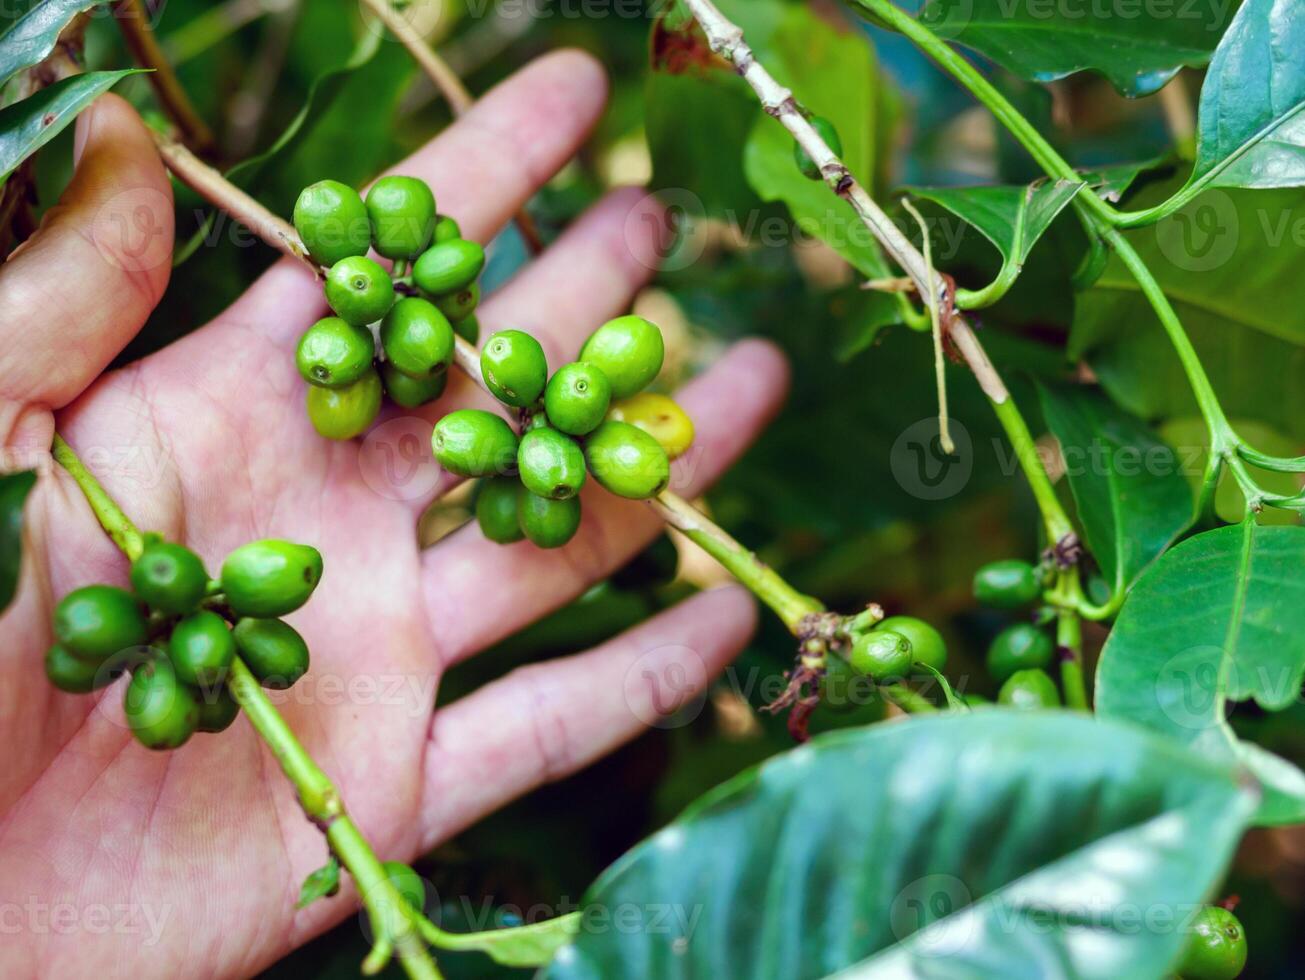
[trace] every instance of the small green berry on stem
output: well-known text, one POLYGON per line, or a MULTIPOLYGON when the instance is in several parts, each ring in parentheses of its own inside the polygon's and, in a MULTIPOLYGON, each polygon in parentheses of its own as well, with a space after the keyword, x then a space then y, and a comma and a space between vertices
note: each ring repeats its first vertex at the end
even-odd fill
POLYGON ((481 370, 486 385, 501 402, 513 407, 524 408, 535 404, 544 392, 547 380, 547 362, 542 346, 529 334, 519 330, 503 330, 493 334, 488 338, 480 357, 481 370))
POLYGON ((220 581, 228 604, 238 617, 277 617, 293 612, 305 603, 317 586, 323 570, 322 555, 313 547, 279 539, 266 539, 245 544, 229 554, 222 567, 220 581))
POLYGON ((1191 926, 1192 933, 1186 945, 1178 971, 1183 980, 1233 980, 1241 974, 1247 960, 1248 946, 1243 926, 1232 912, 1220 906, 1206 906, 1198 912, 1191 926))
POLYGON ((327 274, 324 288, 327 302, 336 315, 351 325, 362 327, 381 319, 394 303, 394 287, 388 272, 372 259, 362 256, 352 256, 343 259, 331 266, 327 274))
POLYGON ((311 386, 307 389, 306 402, 307 414, 316 431, 325 438, 336 440, 347 440, 357 437, 368 429, 379 413, 382 401, 382 387, 377 372, 370 367, 360 379, 346 386, 335 388, 311 386))
POLYGON ((649 434, 625 422, 605 421, 585 440, 584 454, 589 469, 599 484, 612 493, 632 499, 648 499, 663 491, 669 485, 670 471, 669 459, 660 444, 649 434))
POLYGON ((371 332, 364 327, 351 325, 340 317, 326 317, 316 322, 301 337, 296 348, 296 365, 301 376, 309 384, 325 387, 341 387, 356 382, 371 368, 375 353, 375 343, 371 332))
POLYGON ((1020 709, 1030 709, 1060 707, 1061 701, 1058 690, 1049 675, 1041 669, 1024 669, 1016 672, 1009 677, 1001 687, 997 698, 1000 704, 1020 709))
POLYGON ((908 677, 915 659, 910 642, 903 634, 888 630, 878 629, 859 635, 854 642, 848 659, 853 669, 879 682, 898 681, 908 677))
POLYGON ((431 243, 436 221, 436 201, 428 185, 420 179, 406 176, 386 176, 377 180, 368 191, 365 201, 365 206, 371 226, 372 241, 378 254, 394 260, 405 260, 417 257, 431 243))
POLYGON ((209 610, 201 610, 182 619, 174 626, 168 645, 169 658, 180 681, 193 687, 206 688, 214 687, 224 681, 236 654, 236 645, 229 626, 221 616, 209 610))
POLYGON ((458 290, 438 296, 434 300, 435 305, 451 322, 464 319, 472 314, 478 306, 481 296, 481 289, 478 283, 473 283, 468 286, 458 290))
POLYGON ((692 421, 685 411, 672 399, 664 395, 648 392, 642 392, 612 405, 608 416, 614 420, 628 422, 654 437, 672 460, 682 455, 692 444, 695 433, 692 421))
POLYGON ((124 694, 124 713, 129 727, 139 742, 149 749, 159 750, 176 748, 185 743, 196 729, 199 719, 199 705, 195 692, 180 681, 168 659, 160 655, 149 660, 136 669, 124 694))
POLYGON ((471 286, 485 266, 485 254, 483 248, 476 242, 460 238, 444 240, 433 245, 418 257, 412 269, 413 280, 418 287, 427 294, 438 296, 471 286))
POLYGON ((565 499, 578 493, 585 481, 586 474, 584 453, 572 438, 554 428, 542 427, 532 429, 521 438, 518 453, 518 468, 521 481, 527 490, 540 496, 555 499, 565 499))
POLYGON ((609 321, 595 331, 584 344, 578 360, 594 364, 605 373, 610 383, 613 398, 618 399, 634 395, 650 383, 660 371, 664 360, 664 343, 660 330, 643 316, 627 315, 609 321))
POLYGON ((277 618, 246 617, 238 621, 233 633, 241 658, 250 671, 263 687, 279 690, 288 689, 307 672, 309 665, 309 650, 301 635, 290 625, 277 618))
POLYGON ((486 539, 501 544, 508 544, 524 539, 518 516, 519 497, 523 491, 520 481, 513 477, 502 476, 485 478, 478 485, 474 507, 477 521, 486 539))
POLYGON ((423 378, 445 370, 452 360, 455 343, 453 331, 446 317, 430 302, 422 298, 408 297, 398 301, 383 319, 380 329, 380 340, 387 359, 397 370, 416 378, 423 378))
POLYGON ((1046 669, 1051 663, 1054 652, 1054 644, 1051 638, 1045 631, 1030 623, 1016 623, 1004 629, 994 638, 987 651, 986 664, 988 672, 995 681, 1002 683, 1018 670, 1034 668, 1046 669))
POLYGON ((175 543, 156 541, 146 546, 144 551, 131 565, 130 580, 137 597, 151 608, 167 615, 182 615, 195 609, 204 597, 208 586, 208 576, 201 559, 190 549, 175 543))
POLYGON ((371 231, 366 207, 361 197, 353 188, 334 180, 322 180, 308 186, 300 194, 293 209, 293 223, 310 256, 320 265, 331 267, 344 258, 367 255, 370 244, 371 231))
POLYGON ((519 496, 518 507, 518 518, 521 529, 527 538, 540 548, 549 549, 561 547, 571 540, 579 528, 581 517, 581 505, 579 496, 558 500, 542 497, 524 490, 519 496))
POLYGON ((517 435, 502 417, 483 410, 473 409, 459 409, 441 418, 434 427, 431 438, 434 457, 446 471, 459 476, 467 477, 504 475, 515 471, 518 446, 517 435))
POLYGON ((1027 562, 1015 559, 1010 559, 990 563, 980 568, 975 574, 973 588, 975 597, 980 603, 994 608, 1011 609, 1031 604, 1039 598, 1042 592, 1042 578, 1037 568, 1027 562))
POLYGON ((611 385, 605 373, 598 366, 585 362, 573 362, 560 367, 548 382, 544 397, 545 410, 550 423, 562 432, 575 436, 585 436, 600 424, 607 414, 611 397, 611 385))
POLYGON ((447 370, 438 372, 425 378, 415 378, 400 371, 389 361, 381 365, 380 373, 385 392, 394 403, 405 408, 415 408, 433 401, 442 395, 447 386, 449 374, 447 370))
POLYGON ((53 622, 56 639, 70 654, 96 664, 146 643, 148 634, 146 619, 136 598, 122 589, 107 585, 91 585, 71 591, 55 607, 53 622))

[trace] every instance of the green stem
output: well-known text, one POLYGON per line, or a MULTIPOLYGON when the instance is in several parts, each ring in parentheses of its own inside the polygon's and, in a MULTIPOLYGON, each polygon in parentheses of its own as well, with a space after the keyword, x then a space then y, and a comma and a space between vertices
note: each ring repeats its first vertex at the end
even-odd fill
MULTIPOLYGON (((1047 174, 1054 178, 1081 181, 1081 177, 1073 168, 1007 99, 969 62, 951 48, 928 28, 887 0, 854 0, 887 26, 907 37, 974 95, 1008 130, 1026 149, 1047 174)), ((1085 195, 1086 206, 1107 222, 1113 224, 1117 219, 1117 212, 1094 194, 1085 195)))
MULTIPOLYGON (((1082 651, 1081 624, 1076 610, 1061 608, 1057 614, 1057 647, 1061 657, 1061 681, 1067 706, 1074 709, 1086 711, 1090 710, 1085 684, 1082 665, 1082 651)), ((1071 569, 1065 573, 1077 577, 1077 570, 1071 569)))
POLYGON ((133 561, 142 554, 144 542, 143 536, 140 532, 62 437, 56 433, 53 439, 52 456, 70 475, 78 485, 100 524, 116 545, 133 561))
POLYGON ((825 611, 823 605, 816 599, 798 592, 781 576, 685 500, 673 494, 665 493, 650 502, 662 517, 701 547, 758 597, 775 611, 792 633, 798 633, 805 617, 825 611))
POLYGON ((904 711, 911 714, 924 713, 932 713, 938 710, 936 706, 917 691, 902 683, 880 685, 879 690, 886 699, 904 711))
POLYGON ((990 400, 994 410, 1013 448, 1017 459, 1033 493, 1042 516, 1049 544, 1054 546, 1074 534, 1073 526, 1063 508, 1041 460, 1031 433, 1013 398, 1009 396, 1003 401, 990 400))

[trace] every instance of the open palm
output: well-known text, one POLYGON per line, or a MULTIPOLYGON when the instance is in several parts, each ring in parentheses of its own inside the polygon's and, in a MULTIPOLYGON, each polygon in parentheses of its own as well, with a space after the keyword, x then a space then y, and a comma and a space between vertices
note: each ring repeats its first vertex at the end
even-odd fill
MULTIPOLYGON (((350 893, 294 911, 299 882, 325 859, 324 839, 305 819, 271 755, 244 719, 220 736, 197 736, 177 752, 151 754, 132 739, 121 718, 121 683, 81 698, 54 691, 40 675, 53 602, 75 587, 97 581, 124 583, 127 564, 101 532, 77 488, 47 457, 55 424, 139 525, 187 543, 215 571, 226 552, 250 539, 280 537, 314 544, 325 558, 323 581, 310 603, 290 618, 313 650, 309 675, 276 699, 293 730, 342 791, 351 812, 382 858, 406 860, 531 787, 580 767, 631 736, 667 704, 655 681, 671 674, 700 686, 738 651, 753 625, 752 602, 736 588, 703 594, 587 654, 519 670, 433 715, 440 672, 574 597, 648 543, 659 525, 646 507, 586 489, 584 525, 574 542, 556 552, 493 545, 468 526, 423 552, 414 527, 424 506, 451 483, 428 462, 414 468, 411 448, 450 407, 488 402, 460 377, 438 403, 415 414, 388 415, 362 443, 327 443, 305 418, 292 352, 298 334, 322 313, 321 289, 306 269, 287 260, 273 267, 216 321, 146 360, 104 375, 104 368, 140 327, 166 284, 172 245, 170 188, 146 131, 127 104, 106 96, 79 121, 77 177, 40 232, 0 270, 0 429, 9 465, 39 464, 43 472, 27 508, 28 544, 20 594, 0 622, 0 739, 11 748, 0 772, 0 976, 240 975, 253 972, 353 911, 350 893), (131 229, 155 231, 142 250, 131 229)), ((491 93, 453 127, 396 169, 426 179, 467 236, 486 242, 573 153, 602 108, 605 89, 599 69, 584 56, 565 52, 534 63, 491 93)), ((516 325, 539 336, 554 366, 563 362, 595 326, 624 310, 655 264, 657 217, 639 191, 613 193, 482 307, 487 330, 516 325)), ((784 364, 768 345, 745 342, 680 394, 699 431, 692 470, 679 469, 674 488, 695 493, 743 449, 776 406, 784 386, 784 364)))

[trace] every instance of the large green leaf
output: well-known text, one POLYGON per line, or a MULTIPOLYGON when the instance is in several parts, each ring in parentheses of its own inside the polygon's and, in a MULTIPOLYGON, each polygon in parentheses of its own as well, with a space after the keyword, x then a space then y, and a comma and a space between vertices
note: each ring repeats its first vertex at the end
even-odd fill
POLYGON ((586 893, 582 913, 609 916, 606 927, 588 918, 573 943, 561 950, 542 976, 554 980, 648 978, 783 980, 822 977, 861 962, 860 976, 1157 978, 1171 968, 1184 938, 1179 923, 1215 887, 1256 801, 1232 768, 1138 729, 1065 712, 1029 713, 992 709, 852 730, 817 739, 734 779, 695 804, 681 818, 620 859, 586 893), (1133 929, 1123 916, 1139 907, 1171 915, 1165 929, 1133 929))
POLYGON ((1177 6, 1166 4, 1138 4, 1130 16, 1124 16, 1116 5, 1105 3, 1013 3, 1009 0, 929 0, 920 13, 920 21, 942 35, 971 47, 1019 76, 1044 83, 1086 69, 1101 72, 1122 94, 1135 97, 1149 94, 1159 89, 1184 66, 1204 65, 1211 55, 1232 12, 1232 4, 1204 3, 1177 6))
POLYGON ((35 481, 35 472, 27 471, 0 476, 0 614, 9 605, 15 593, 20 575, 22 543, 21 539, 23 506, 29 492, 35 481))
POLYGON ((130 70, 91 72, 63 79, 19 102, 0 110, 0 181, 7 177, 19 164, 62 131, 82 110, 122 78, 139 70, 130 70))
POLYGON ((1297 186, 1305 183, 1305 22, 1298 0, 1246 0, 1213 56, 1201 93, 1197 160, 1190 180, 1193 187, 1226 186, 1263 188, 1297 186))
MULTIPOLYGON (((813 112, 832 121, 843 144, 843 162, 864 184, 873 182, 876 160, 876 91, 880 83, 872 49, 862 36, 837 32, 805 5, 790 6, 773 36, 766 41, 766 66, 780 82, 793 90, 801 103, 813 112)), ((848 204, 837 198, 823 182, 806 179, 794 164, 794 138, 774 119, 761 113, 756 119, 744 149, 744 169, 749 183, 764 200, 784 202, 801 232, 824 240, 864 276, 882 276, 886 270, 877 243, 848 204)))
POLYGON ((1097 675, 1096 704, 1100 715, 1128 719, 1186 742, 1210 758, 1242 758, 1270 788, 1258 818, 1267 824, 1305 820, 1305 777, 1289 764, 1262 751, 1240 747, 1226 720, 1227 703, 1252 698, 1266 710, 1282 710, 1298 698, 1305 664, 1305 527, 1262 527, 1249 522, 1213 530, 1187 540, 1167 553, 1136 583, 1104 648, 1097 675))
POLYGON ((17 19, 9 29, 0 35, 0 87, 20 71, 39 63, 51 53, 60 33, 77 14, 99 5, 105 0, 43 0, 17 19))
MULTIPOLYGON (((1305 195, 1301 190, 1244 191, 1211 189, 1154 227, 1128 233, 1130 240, 1172 302, 1228 414, 1261 421, 1289 436, 1305 439, 1305 322, 1305 276, 1300 275, 1300 221, 1305 195)), ((1141 290, 1123 263, 1113 256, 1098 283, 1077 299, 1069 353, 1076 358, 1085 356, 1113 400, 1146 419, 1197 415, 1194 397, 1170 342, 1141 290)), ((1143 204, 1168 196, 1167 185, 1155 185, 1137 195, 1143 204)))
POLYGON ((1060 443, 1065 470, 1083 528, 1087 545, 1116 593, 1126 590, 1145 567, 1158 557, 1188 524, 1192 515, 1192 493, 1182 474, 1182 460, 1141 421, 1113 404, 1098 391, 1084 387, 1039 385, 1045 422, 1060 443))
POLYGON ((1033 247, 1062 211, 1085 185, 1077 180, 1038 181, 1028 186, 983 186, 944 188, 912 187, 910 193, 936 203, 973 226, 998 249, 1002 257, 1002 268, 995 282, 985 290, 983 301, 971 305, 989 305, 1004 295, 1019 275, 1033 247))

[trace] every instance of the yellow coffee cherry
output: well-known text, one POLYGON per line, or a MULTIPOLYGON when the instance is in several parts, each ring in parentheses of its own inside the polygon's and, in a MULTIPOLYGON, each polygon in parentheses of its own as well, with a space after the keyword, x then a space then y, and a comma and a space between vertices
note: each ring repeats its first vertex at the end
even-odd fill
POLYGON ((639 428, 655 438, 671 460, 683 454, 693 442, 694 436, 693 422, 682 408, 672 399, 664 395, 645 392, 614 402, 608 414, 609 419, 626 422, 639 428))

